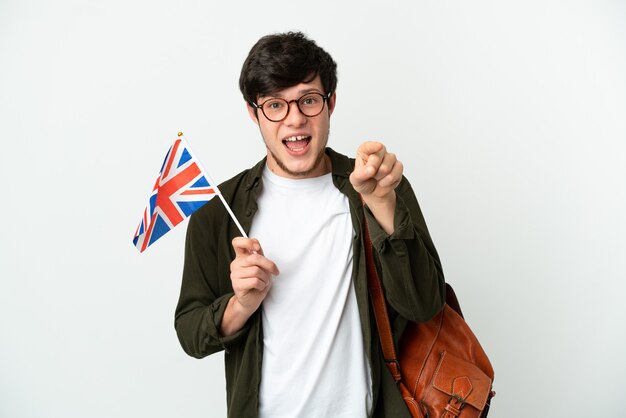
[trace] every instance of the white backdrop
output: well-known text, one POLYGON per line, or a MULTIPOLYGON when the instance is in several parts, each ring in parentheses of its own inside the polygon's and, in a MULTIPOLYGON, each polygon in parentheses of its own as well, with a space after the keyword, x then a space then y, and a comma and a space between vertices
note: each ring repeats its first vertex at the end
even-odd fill
POLYGON ((626 261, 626 4, 619 1, 573 0, 381 2, 367 1, 267 2, 39 0, 0 0, 0 168, 2 187, 0 250, 0 416, 8 418, 55 417, 225 417, 224 377, 221 353, 199 361, 186 356, 179 346, 172 323, 182 269, 185 223, 140 255, 130 242, 168 145, 181 129, 214 179, 221 182, 257 161, 265 153, 258 132, 248 118, 237 84, 240 67, 251 45, 263 34, 292 29, 303 30, 334 56, 339 66, 338 104, 331 121, 331 147, 351 155, 362 140, 381 140, 400 157, 418 195, 449 281, 455 286, 466 316, 491 358, 496 372, 493 418, 623 416, 623 389, 626 385, 626 261))

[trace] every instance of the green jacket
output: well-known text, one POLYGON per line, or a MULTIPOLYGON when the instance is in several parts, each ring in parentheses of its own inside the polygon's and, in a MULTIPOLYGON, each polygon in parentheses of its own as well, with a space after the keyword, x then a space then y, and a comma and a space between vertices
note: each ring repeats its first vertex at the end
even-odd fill
MULTIPOLYGON (((418 203, 408 181, 404 178, 396 189, 397 201, 394 222, 395 231, 389 237, 377 223, 368 208, 363 208, 359 197, 348 180, 354 166, 354 161, 328 148, 326 152, 331 158, 333 184, 348 197, 355 234, 353 256, 353 278, 361 321, 364 341, 372 372, 374 417, 409 417, 408 411, 383 361, 375 323, 369 306, 364 250, 361 238, 364 215, 367 220, 396 338, 401 334, 407 319, 419 322, 429 320, 442 308, 445 296, 444 279, 438 255, 430 237, 418 203)), ((235 255, 230 241, 240 233, 219 199, 213 199, 192 215, 187 230, 184 267, 180 297, 175 314, 175 326, 180 343, 187 354, 197 359, 225 349, 225 365, 228 417, 258 417, 259 395, 263 349, 262 324, 260 309, 251 317, 244 328, 232 336, 224 337, 219 334, 219 326, 228 301, 233 295, 230 277, 230 264, 235 255)), ((262 174, 265 163, 265 158, 252 168, 244 171, 218 187, 247 233, 257 209, 257 202, 262 186, 262 174)))

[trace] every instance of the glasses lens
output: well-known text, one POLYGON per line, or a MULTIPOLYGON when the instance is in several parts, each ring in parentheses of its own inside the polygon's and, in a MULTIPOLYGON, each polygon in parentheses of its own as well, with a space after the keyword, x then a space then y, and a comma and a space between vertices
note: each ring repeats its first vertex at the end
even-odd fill
POLYGON ((323 110, 324 104, 324 98, 322 94, 316 93, 311 93, 306 95, 305 95, 298 100, 298 106, 301 112, 305 115, 310 117, 318 115, 323 110))
POLYGON ((273 121, 279 121, 283 119, 287 114, 289 105, 287 101, 282 99, 276 98, 274 99, 270 99, 263 103, 262 108, 263 112, 267 118, 273 121))

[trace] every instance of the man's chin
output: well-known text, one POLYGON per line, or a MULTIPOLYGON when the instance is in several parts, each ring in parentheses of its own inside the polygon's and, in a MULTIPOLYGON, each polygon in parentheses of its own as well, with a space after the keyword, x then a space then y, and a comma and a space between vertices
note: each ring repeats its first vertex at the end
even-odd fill
POLYGON ((318 168, 319 164, 315 164, 311 166, 307 167, 306 166, 300 167, 295 166, 290 168, 280 160, 276 160, 277 166, 281 171, 289 176, 296 177, 300 177, 302 178, 308 176, 312 173, 318 168))
POLYGON ((276 164, 280 171, 289 176, 297 178, 304 178, 309 176, 319 170, 324 161, 325 154, 324 150, 321 150, 313 163, 298 167, 294 163, 294 166, 290 167, 286 164, 279 158, 277 158, 275 154, 271 153, 272 158, 276 164))

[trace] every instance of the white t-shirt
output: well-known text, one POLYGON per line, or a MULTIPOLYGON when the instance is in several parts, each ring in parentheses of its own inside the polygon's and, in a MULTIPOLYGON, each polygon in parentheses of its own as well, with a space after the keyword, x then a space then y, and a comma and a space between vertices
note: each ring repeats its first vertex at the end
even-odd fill
POLYGON ((280 270, 280 275, 274 278, 273 286, 262 305, 264 345, 260 393, 260 418, 297 417, 366 417, 371 410, 372 402, 370 370, 364 348, 356 296, 351 278, 352 272, 352 245, 354 233, 347 198, 333 185, 331 174, 311 179, 289 179, 277 176, 266 167, 263 176, 263 188, 249 236, 258 238, 266 257, 274 261, 280 270))

